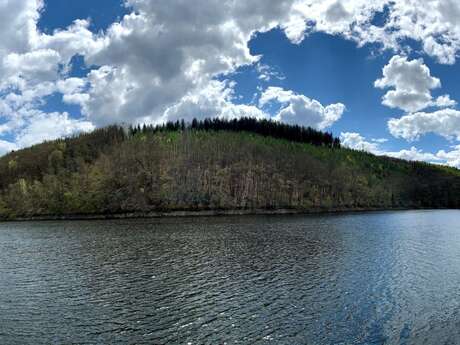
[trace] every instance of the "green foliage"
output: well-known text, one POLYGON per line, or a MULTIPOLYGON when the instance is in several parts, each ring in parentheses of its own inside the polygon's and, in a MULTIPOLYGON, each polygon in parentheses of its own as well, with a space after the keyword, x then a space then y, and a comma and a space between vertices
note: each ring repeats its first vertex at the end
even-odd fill
MULTIPOLYGON (((22 217, 56 215, 103 214, 157 211, 227 209, 274 209, 287 208, 300 210, 382 208, 458 208, 460 204, 460 174, 457 169, 376 156, 363 152, 340 148, 337 144, 329 145, 306 143, 308 136, 292 141, 289 136, 307 132, 295 130, 282 130, 271 135, 259 132, 273 125, 254 126, 254 122, 244 123, 246 130, 225 129, 226 123, 210 121, 187 126, 184 122, 167 126, 138 128, 126 131, 119 127, 113 126, 75 137, 44 143, 0 158, 0 218, 11 219, 22 217)), ((234 126, 244 126, 236 121, 234 126)))
POLYGON ((200 120, 194 119, 191 123, 187 124, 183 121, 169 122, 163 125, 130 127, 129 132, 133 136, 137 135, 144 136, 148 133, 165 132, 175 133, 179 131, 189 130, 204 131, 217 131, 248 132, 279 139, 286 139, 293 142, 309 143, 315 146, 325 146, 331 148, 340 148, 341 144, 339 138, 334 138, 331 133, 323 132, 314 129, 310 127, 302 127, 298 125, 290 125, 275 121, 269 120, 259 120, 249 117, 241 117, 243 118, 229 120, 217 118, 200 120))

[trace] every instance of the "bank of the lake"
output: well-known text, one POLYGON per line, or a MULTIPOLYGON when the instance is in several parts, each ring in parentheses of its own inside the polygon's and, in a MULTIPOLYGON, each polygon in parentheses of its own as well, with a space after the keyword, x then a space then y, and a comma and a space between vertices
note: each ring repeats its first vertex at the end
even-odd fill
POLYGON ((433 211, 450 210, 454 211, 454 209, 442 208, 435 209, 429 208, 356 208, 352 209, 343 208, 339 209, 313 209, 307 210, 285 209, 269 210, 265 209, 243 210, 184 210, 168 211, 134 212, 107 214, 91 214, 45 215, 22 217, 17 217, 13 219, 6 219, 0 220, 0 222, 20 222, 43 221, 68 221, 91 220, 144 219, 173 218, 217 217, 257 216, 259 215, 270 216, 293 215, 302 215, 306 216, 311 215, 353 214, 357 213, 380 212, 417 211, 433 211))
POLYGON ((340 140, 329 134, 306 128, 250 119, 232 121, 214 120, 195 122, 188 127, 182 123, 170 124, 163 127, 127 128, 113 126, 75 137, 48 142, 9 154, 0 158, 0 219, 78 218, 82 216, 98 218, 102 215, 173 215, 201 213, 238 213, 285 212, 346 211, 376 209, 455 209, 460 208, 460 170, 448 167, 375 156, 365 152, 351 150, 341 147, 340 140))

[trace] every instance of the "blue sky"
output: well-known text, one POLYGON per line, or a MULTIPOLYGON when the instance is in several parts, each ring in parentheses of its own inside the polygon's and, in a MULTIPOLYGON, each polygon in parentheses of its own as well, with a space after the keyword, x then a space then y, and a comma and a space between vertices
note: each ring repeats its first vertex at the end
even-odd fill
MULTIPOLYGON (((375 44, 371 44, 358 48, 355 42, 345 40, 339 36, 334 36, 322 33, 314 33, 298 45, 291 44, 278 29, 258 36, 249 43, 254 54, 263 54, 262 62, 271 66, 275 66, 287 79, 278 82, 279 85, 318 100, 325 104, 340 102, 346 104, 347 110, 341 119, 330 128, 336 135, 349 131, 362 133, 371 138, 384 138, 390 141, 384 146, 389 150, 399 150, 408 147, 408 142, 391 136, 386 125, 389 118, 403 115, 403 111, 396 109, 390 109, 380 103, 385 92, 372 86, 376 79, 381 78, 382 70, 394 54, 390 51, 378 52, 379 46, 375 44)), ((460 69, 458 65, 439 65, 432 59, 416 52, 408 55, 412 58, 424 58, 426 64, 432 70, 432 74, 441 79, 443 86, 441 90, 435 90, 434 95, 439 95, 446 90, 455 99, 460 99, 456 86, 460 77, 460 69)), ((417 140, 417 148, 430 151, 435 147, 447 148, 452 145, 450 141, 431 133, 417 140)), ((248 93, 243 86, 241 92, 248 93)))
POLYGON ((252 116, 311 126, 340 136, 346 146, 375 153, 456 166, 460 166, 460 115, 456 103, 460 98, 457 88, 460 76, 456 53, 460 47, 460 29, 452 15, 460 11, 454 0, 433 0, 423 9, 413 1, 377 1, 371 4, 363 0, 282 0, 269 8, 260 0, 242 3, 208 0, 195 4, 174 0, 168 4, 143 0, 85 0, 73 1, 51 0, 18 0, 14 5, 0 3, 0 13, 6 14, 2 21, 25 32, 12 30, 1 34, 0 57, 3 64, 0 69, 4 82, 0 86, 0 154, 39 142, 114 123, 154 123, 181 118, 213 116, 229 117, 252 116))
POLYGON ((96 31, 105 30, 113 23, 120 20, 128 11, 121 0, 77 0, 79 1, 46 0, 45 5, 38 23, 38 26, 42 31, 50 33, 57 29, 64 29, 73 23, 74 19, 91 19, 91 30, 96 31))

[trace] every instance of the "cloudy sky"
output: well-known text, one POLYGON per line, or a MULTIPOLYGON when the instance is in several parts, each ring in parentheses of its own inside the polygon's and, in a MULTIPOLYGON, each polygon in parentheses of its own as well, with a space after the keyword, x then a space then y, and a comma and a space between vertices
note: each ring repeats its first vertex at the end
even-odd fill
POLYGON ((422 160, 460 167, 460 113, 458 109, 460 70, 458 59, 460 47, 460 3, 456 0, 240 0, 0 0, 0 154, 36 143, 114 123, 155 123, 182 118, 252 116, 299 124, 333 132, 349 147, 402 158, 422 160))

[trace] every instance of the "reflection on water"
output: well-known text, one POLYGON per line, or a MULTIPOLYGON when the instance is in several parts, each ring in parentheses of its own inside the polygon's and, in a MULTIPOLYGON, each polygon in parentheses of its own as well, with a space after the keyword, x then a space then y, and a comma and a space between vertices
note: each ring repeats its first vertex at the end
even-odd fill
POLYGON ((458 344, 460 339, 460 211, 409 211, 342 215, 245 217, 146 220, 19 223, 0 224, 0 344, 219 344, 223 343, 258 344, 458 344))

